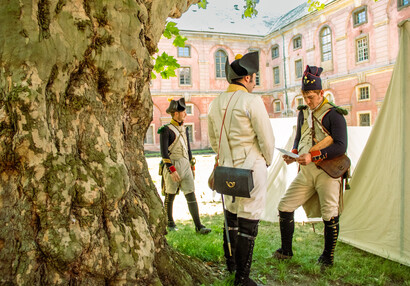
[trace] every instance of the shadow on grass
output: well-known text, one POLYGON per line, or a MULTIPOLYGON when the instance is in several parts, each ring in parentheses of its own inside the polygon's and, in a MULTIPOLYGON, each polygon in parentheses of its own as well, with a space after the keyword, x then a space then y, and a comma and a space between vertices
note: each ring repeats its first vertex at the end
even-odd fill
MULTIPOLYGON (((323 250, 323 236, 318 234, 323 233, 323 223, 315 224, 316 233, 310 224, 304 225, 296 223, 293 244, 294 257, 288 261, 279 261, 273 258, 272 254, 280 245, 280 235, 278 223, 260 222, 259 231, 255 245, 251 273, 251 277, 261 285, 406 285, 410 285, 410 268, 400 264, 374 255, 355 248, 342 242, 338 242, 335 253, 335 266, 322 271, 316 262, 323 250)), ((213 268, 219 277, 219 281, 214 282, 212 286, 233 285, 233 275, 229 275, 225 268, 222 246, 223 216, 219 215, 201 217, 202 223, 211 228, 213 232, 204 236, 196 233, 192 221, 176 221, 180 231, 168 233, 167 238, 170 245, 182 253, 199 258, 213 268)))

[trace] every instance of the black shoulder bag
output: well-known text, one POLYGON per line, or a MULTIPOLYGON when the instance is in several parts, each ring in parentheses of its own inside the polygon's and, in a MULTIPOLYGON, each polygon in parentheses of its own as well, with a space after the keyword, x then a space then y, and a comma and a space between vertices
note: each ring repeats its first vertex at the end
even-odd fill
POLYGON ((209 184, 210 188, 221 194, 228 195, 235 197, 243 197, 250 198, 250 192, 254 189, 253 175, 252 177, 253 170, 248 169, 236 168, 232 167, 218 166, 219 154, 222 135, 224 127, 224 123, 229 104, 231 100, 235 93, 234 93, 229 100, 228 104, 226 108, 222 123, 218 148, 218 152, 214 169, 209 180, 209 184))

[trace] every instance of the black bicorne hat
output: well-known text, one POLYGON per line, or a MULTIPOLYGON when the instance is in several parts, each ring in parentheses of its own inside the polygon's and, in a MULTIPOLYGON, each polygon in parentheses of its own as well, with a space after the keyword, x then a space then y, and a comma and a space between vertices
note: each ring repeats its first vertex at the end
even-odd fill
POLYGON ((232 80, 242 78, 243 76, 250 75, 259 71, 259 57, 258 52, 252 52, 244 55, 245 56, 237 55, 234 60, 230 65, 228 57, 225 66, 225 70, 227 81, 232 84, 232 80))
POLYGON ((322 90, 322 85, 320 76, 321 72, 322 74, 323 68, 314 66, 311 66, 307 65, 302 78, 302 91, 317 90, 322 90))
POLYGON ((172 100, 171 99, 170 104, 166 111, 169 114, 176 112, 180 112, 185 110, 186 108, 185 101, 185 97, 184 99, 183 97, 178 100, 172 100))

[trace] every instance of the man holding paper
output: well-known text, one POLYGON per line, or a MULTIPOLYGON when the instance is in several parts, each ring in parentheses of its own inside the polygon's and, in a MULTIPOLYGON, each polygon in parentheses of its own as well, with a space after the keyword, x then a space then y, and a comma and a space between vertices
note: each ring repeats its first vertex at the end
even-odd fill
POLYGON ((284 161, 288 164, 295 162, 300 163, 300 171, 280 201, 278 208, 282 245, 273 255, 278 259, 289 259, 293 256, 292 243, 294 228, 294 211, 303 204, 308 217, 322 217, 325 225, 324 232, 325 245, 324 250, 317 262, 326 267, 333 265, 335 248, 339 231, 339 215, 342 211, 339 206, 341 194, 341 178, 333 178, 314 164, 324 160, 329 160, 345 154, 347 147, 347 133, 346 122, 343 116, 348 112, 334 105, 324 98, 320 75, 323 69, 321 67, 307 66, 302 79, 302 93, 306 104, 298 107, 300 111, 298 116, 297 131, 293 146, 292 153, 300 155, 298 157, 283 155, 284 161))

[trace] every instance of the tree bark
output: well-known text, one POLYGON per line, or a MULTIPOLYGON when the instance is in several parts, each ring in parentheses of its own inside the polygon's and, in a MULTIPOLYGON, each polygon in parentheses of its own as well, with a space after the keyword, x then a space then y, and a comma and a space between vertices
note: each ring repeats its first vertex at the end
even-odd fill
POLYGON ((2 0, 0 6, 0 256, 0 285, 192 285, 209 282, 209 270, 201 263, 188 258, 172 250, 167 244, 165 237, 165 217, 162 204, 149 174, 143 151, 144 135, 152 119, 152 101, 149 88, 150 74, 152 67, 151 56, 155 51, 168 16, 179 17, 195 0, 19 0, 2 0))

